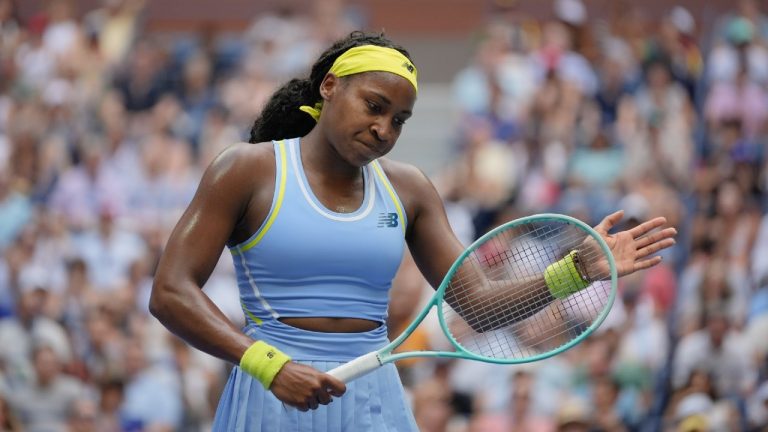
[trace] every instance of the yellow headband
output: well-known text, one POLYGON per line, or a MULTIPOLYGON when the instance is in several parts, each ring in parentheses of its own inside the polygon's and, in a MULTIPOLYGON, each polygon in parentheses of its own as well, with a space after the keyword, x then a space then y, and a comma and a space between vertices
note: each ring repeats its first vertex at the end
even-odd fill
MULTIPOLYGON (((328 72, 340 77, 370 71, 382 71, 396 74, 406 79, 418 90, 417 83, 417 70, 408 58, 395 49, 373 45, 365 45, 351 48, 339 56, 328 72)), ((298 109, 311 115, 318 122, 323 105, 321 101, 316 103, 314 107, 303 105, 298 109)))

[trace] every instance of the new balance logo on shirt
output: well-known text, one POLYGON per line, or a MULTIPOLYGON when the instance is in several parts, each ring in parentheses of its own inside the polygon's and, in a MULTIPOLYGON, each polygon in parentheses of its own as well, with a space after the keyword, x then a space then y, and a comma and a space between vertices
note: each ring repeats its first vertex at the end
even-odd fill
POLYGON ((380 213, 379 216, 377 227, 382 228, 393 228, 398 226, 398 213, 380 213))

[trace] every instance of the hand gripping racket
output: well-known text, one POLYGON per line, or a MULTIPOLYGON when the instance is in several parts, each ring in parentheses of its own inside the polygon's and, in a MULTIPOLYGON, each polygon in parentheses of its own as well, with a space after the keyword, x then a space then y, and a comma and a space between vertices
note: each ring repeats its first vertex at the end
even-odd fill
POLYGON ((569 216, 554 214, 541 214, 522 218, 506 223, 485 234, 466 249, 454 263, 429 302, 403 333, 385 347, 359 357, 328 372, 344 382, 349 382, 387 363, 411 357, 447 357, 468 359, 500 364, 516 364, 536 361, 556 355, 578 344, 599 327, 607 315, 615 298, 617 286, 617 271, 611 251, 601 236, 586 224, 569 216), (431 351, 393 352, 420 324, 434 306, 437 310, 440 325, 454 351, 431 351))

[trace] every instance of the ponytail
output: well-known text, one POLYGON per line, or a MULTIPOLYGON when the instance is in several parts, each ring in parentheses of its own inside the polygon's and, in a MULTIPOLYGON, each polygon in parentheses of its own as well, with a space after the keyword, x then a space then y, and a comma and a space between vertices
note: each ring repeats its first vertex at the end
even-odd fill
POLYGON ((297 108, 302 105, 311 104, 320 99, 319 86, 314 93, 310 79, 293 79, 281 87, 273 94, 264 107, 260 115, 253 124, 250 135, 249 143, 256 143, 292 137, 301 137, 309 133, 316 123, 313 118, 297 108))

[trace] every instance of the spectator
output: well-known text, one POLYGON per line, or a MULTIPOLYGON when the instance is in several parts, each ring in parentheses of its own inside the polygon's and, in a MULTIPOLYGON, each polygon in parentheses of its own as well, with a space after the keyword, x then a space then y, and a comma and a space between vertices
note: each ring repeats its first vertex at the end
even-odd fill
POLYGON ((73 401, 69 408, 67 427, 67 432, 98 432, 96 431, 107 432, 102 429, 97 429, 98 408, 97 404, 92 400, 88 398, 81 398, 73 401))
POLYGON ((127 381, 125 386, 123 403, 121 408, 122 426, 123 430, 135 430, 172 431, 177 430, 182 426, 183 406, 183 398, 179 377, 170 370, 166 365, 159 363, 154 364, 149 361, 140 340, 135 339, 128 341, 125 351, 125 368, 127 381))
POLYGON ((518 371, 515 376, 511 389, 512 393, 510 400, 509 407, 500 413, 486 413, 475 416, 470 426, 470 431, 487 432, 550 432, 554 430, 555 424, 545 416, 535 412, 531 399, 534 388, 533 377, 530 373, 523 371, 518 371))
MULTIPOLYGON (((56 362, 70 363, 72 355, 68 337, 65 329, 59 324, 44 315, 44 311, 49 297, 50 286, 43 269, 31 267, 24 271, 20 278, 19 296, 16 306, 16 315, 0 320, 0 344, 5 347, 1 353, 1 357, 5 365, 8 378, 11 386, 28 384, 34 380, 35 370, 31 367, 30 362, 35 347, 41 345, 54 351, 56 362)), ((50 360, 46 356, 42 360, 50 360)))
POLYGON ((68 420, 69 410, 78 398, 84 397, 86 389, 77 379, 63 374, 61 370, 61 361, 53 349, 45 345, 39 345, 34 350, 32 354, 34 369, 34 377, 32 381, 15 387, 6 396, 13 410, 18 414, 25 429, 30 432, 57 431, 64 431, 68 420))
POLYGON ((50 210, 55 213, 64 216, 72 230, 77 231, 85 229, 95 225, 99 217, 100 212, 110 206, 109 210, 116 215, 125 211, 125 191, 119 178, 105 166, 104 160, 105 152, 100 142, 86 142, 82 149, 82 161, 77 167, 64 173, 57 183, 50 200, 50 210))
POLYGON ((28 196, 15 190, 10 183, 10 176, 6 167, 0 170, 0 251, 4 250, 7 246, 13 242, 32 215, 33 209, 32 204, 28 196))
POLYGON ((740 332, 732 328, 730 319, 721 307, 717 305, 712 305, 711 309, 707 311, 705 318, 706 327, 682 338, 674 355, 673 368, 673 384, 676 389, 682 386, 690 375, 693 369, 703 367, 715 377, 714 386, 719 395, 739 398, 744 396, 755 383, 757 378, 757 369, 740 332))
POLYGON ((99 387, 98 413, 96 422, 98 431, 103 432, 123 432, 121 420, 120 408, 122 405, 124 397, 124 383, 117 379, 102 381, 99 387))
POLYGON ((130 265, 145 254, 146 248, 144 240, 135 232, 122 229, 116 225, 116 210, 106 203, 98 210, 98 227, 82 232, 75 240, 75 253, 85 261, 89 274, 89 279, 97 290, 110 291, 115 289, 128 278, 130 265))

